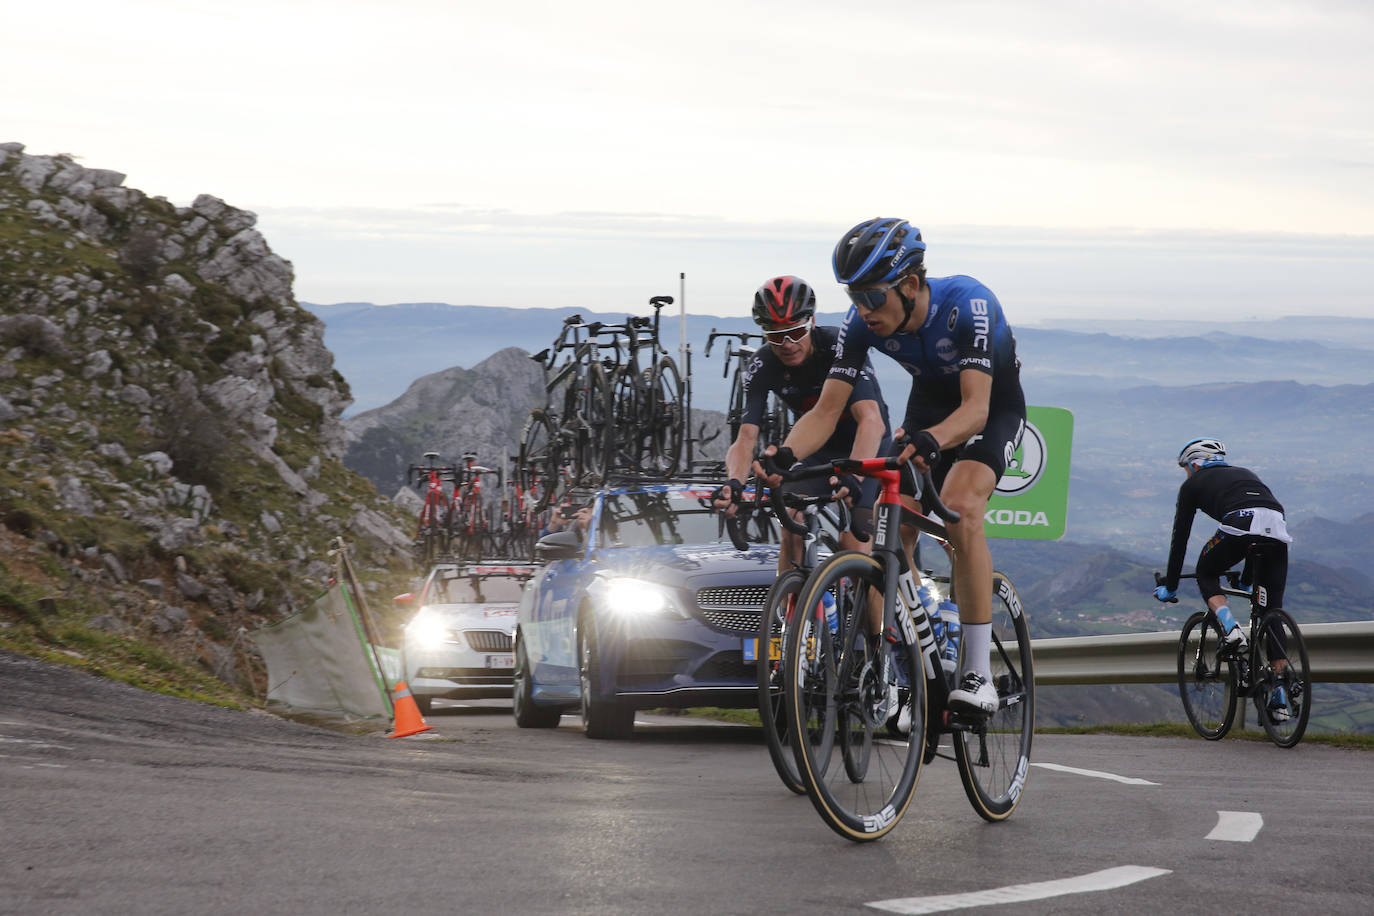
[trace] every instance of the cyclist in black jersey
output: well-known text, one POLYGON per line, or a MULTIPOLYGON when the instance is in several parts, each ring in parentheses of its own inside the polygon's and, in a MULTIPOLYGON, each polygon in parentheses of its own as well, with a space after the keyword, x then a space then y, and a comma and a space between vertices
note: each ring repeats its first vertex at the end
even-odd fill
MULTIPOLYGON (((901 219, 877 218, 855 225, 838 243, 831 258, 836 280, 844 286, 853 304, 840 331, 835 358, 816 407, 799 420, 778 452, 781 465, 809 455, 830 435, 870 348, 887 354, 912 374, 912 385, 901 430, 912 439, 902 455, 913 459, 918 471, 931 470, 944 503, 961 516, 947 531, 958 558, 953 575, 964 642, 959 683, 949 696, 950 707, 965 712, 992 714, 998 703, 989 665, 993 568, 983 523, 987 505, 1024 432, 1026 414, 1013 335, 997 299, 985 285, 967 275, 927 279, 923 259, 926 246, 918 229, 901 219)), ((903 526, 902 535, 909 551, 915 546, 916 530, 903 526)))
MULTIPOLYGON (((1250 469, 1228 465, 1225 445, 1215 438, 1203 437, 1185 444, 1177 459, 1187 476, 1178 492, 1169 557, 1164 583, 1154 590, 1158 601, 1174 601, 1195 513, 1200 510, 1220 524, 1217 531, 1202 548, 1196 563, 1196 579, 1200 592, 1221 625, 1227 643, 1238 650, 1246 645, 1247 638, 1229 608, 1219 580, 1224 572, 1244 560, 1252 545, 1259 553, 1259 605, 1266 607, 1282 607, 1287 575, 1289 537, 1283 507, 1270 490, 1250 469)), ((1286 705, 1286 699, 1279 695, 1279 705, 1286 705)))
MULTIPOLYGON (((744 377, 745 403, 740 430, 726 453, 727 483, 717 492, 716 509, 732 514, 753 456, 769 393, 776 393, 794 416, 804 415, 817 401, 830 368, 838 333, 836 328, 814 325, 815 293, 806 282, 794 276, 778 276, 766 282, 755 293, 752 316, 764 332, 769 347, 756 353, 747 364, 744 377)), ((870 363, 863 364, 834 432, 816 453, 824 457, 866 456, 891 449, 888 413, 870 363)), ((877 479, 860 482, 852 478, 841 483, 862 494, 854 499, 854 531, 864 536, 871 528, 872 507, 877 497, 877 479)), ((801 537, 783 530, 778 563, 780 573, 801 559, 801 537)), ((823 478, 788 485, 793 491, 820 494, 831 491, 823 478)), ((872 540, 846 531, 841 536, 842 549, 867 549, 872 540)))

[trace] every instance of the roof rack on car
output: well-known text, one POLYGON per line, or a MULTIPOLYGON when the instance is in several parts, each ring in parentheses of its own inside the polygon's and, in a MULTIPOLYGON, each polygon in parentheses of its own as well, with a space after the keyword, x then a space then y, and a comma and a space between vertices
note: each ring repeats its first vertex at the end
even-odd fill
POLYGON ((616 471, 607 474, 605 486, 610 487, 640 484, 694 484, 709 483, 718 484, 722 483, 721 476, 723 472, 708 468, 698 468, 693 470, 670 475, 655 474, 644 472, 616 471))
POLYGON ((493 560, 483 562, 473 563, 460 562, 451 565, 456 566, 455 577, 472 578, 484 578, 494 576, 531 576, 540 570, 541 566, 525 560, 507 561, 493 560))

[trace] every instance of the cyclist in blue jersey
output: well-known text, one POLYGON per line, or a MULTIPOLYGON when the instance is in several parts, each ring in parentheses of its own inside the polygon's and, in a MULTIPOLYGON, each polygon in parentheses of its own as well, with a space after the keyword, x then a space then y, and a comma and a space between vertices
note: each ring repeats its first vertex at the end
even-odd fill
MULTIPOLYGON (((797 422, 777 456, 781 465, 810 455, 830 436, 870 349, 895 359, 913 377, 901 431, 911 439, 902 456, 912 458, 919 470, 931 469, 943 501, 961 517, 947 530, 958 559, 953 571, 964 641, 959 682, 948 698, 951 707, 966 712, 992 713, 998 704, 989 664, 993 568, 983 523, 987 504, 1024 434, 1026 412, 1013 336, 996 296, 980 282, 966 275, 927 279, 924 258, 926 247, 919 230, 902 219, 880 218, 858 223, 841 238, 832 255, 833 272, 853 303, 841 327, 831 368, 817 405, 797 422)), ((909 550, 915 547, 916 531, 903 526, 903 538, 909 550)), ((906 480, 903 500, 917 509, 906 480)))
MULTIPOLYGON (((769 393, 776 393, 794 416, 804 415, 817 401, 832 364, 838 329, 814 324, 816 301, 814 291, 805 281, 793 276, 778 276, 766 282, 755 293, 751 315, 763 330, 769 347, 752 356, 744 373, 744 409, 740 428, 726 455, 727 483, 716 492, 715 508, 733 515, 754 452, 769 393)), ((815 453, 824 457, 868 456, 891 449, 887 408, 869 362, 863 361, 832 433, 815 453)), ((860 495, 855 501, 853 530, 864 536, 871 528, 872 507, 877 498, 877 479, 860 483, 852 478, 841 482, 860 495)), ((801 538, 784 529, 779 552, 779 572, 792 567, 801 557, 801 538)), ((819 494, 831 492, 825 479, 817 479, 788 485, 795 492, 819 494)), ((844 549, 868 549, 872 539, 844 531, 839 542, 844 549)))

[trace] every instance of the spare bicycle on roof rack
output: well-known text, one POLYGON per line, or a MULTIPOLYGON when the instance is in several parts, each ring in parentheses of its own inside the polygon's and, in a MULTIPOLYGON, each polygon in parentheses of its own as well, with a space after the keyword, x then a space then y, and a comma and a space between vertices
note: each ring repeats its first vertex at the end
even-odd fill
MULTIPOLYGON (((722 377, 731 378, 726 419, 729 430, 729 441, 735 441, 744 418, 746 386, 758 348, 767 339, 763 333, 718 331, 713 328, 708 336, 704 355, 709 358, 713 344, 720 338, 726 339, 722 377)), ((760 421, 754 458, 759 457, 767 445, 781 445, 792 426, 791 416, 785 403, 774 393, 770 393, 767 409, 760 421)))
POLYGON ((535 494, 537 510, 542 510, 575 487, 595 487, 606 482, 608 469, 670 477, 690 463, 690 448, 684 462, 684 424, 689 411, 680 370, 659 339, 660 310, 674 301, 671 296, 654 296, 648 301, 655 311, 652 317, 628 316, 623 324, 584 321, 580 313, 566 317, 554 345, 530 357, 545 369, 546 404, 530 412, 523 429, 516 477, 523 491, 535 494))

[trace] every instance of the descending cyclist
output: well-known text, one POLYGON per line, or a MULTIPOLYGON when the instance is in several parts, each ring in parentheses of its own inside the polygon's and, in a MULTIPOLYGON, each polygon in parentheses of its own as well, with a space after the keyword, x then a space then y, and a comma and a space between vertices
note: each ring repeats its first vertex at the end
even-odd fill
MULTIPOLYGON (((987 504, 1021 439, 1026 417, 1014 337, 995 295, 980 282, 966 275, 927 279, 921 231, 904 220, 879 217, 854 226, 838 242, 831 257, 836 280, 845 286, 852 304, 838 336, 836 355, 816 406, 798 421, 776 457, 780 466, 810 455, 832 432, 871 348, 881 351, 900 363, 913 377, 901 431, 911 438, 901 457, 913 459, 918 471, 931 470, 943 502, 961 518, 947 530, 958 559, 953 571, 964 641, 959 684, 949 695, 950 708, 963 712, 993 713, 998 703, 989 664, 993 570, 983 522, 987 504)), ((901 534, 909 552, 914 547, 918 532, 904 525, 901 534)), ((904 503, 915 509, 911 480, 904 480, 904 503)))
MULTIPOLYGON (((1243 560, 1253 545, 1260 559, 1258 604, 1263 607, 1282 607, 1286 582, 1289 542, 1283 508, 1270 490, 1251 470, 1227 464, 1225 445, 1215 438, 1204 437, 1187 442, 1176 459, 1187 475, 1178 492, 1168 564, 1163 583, 1154 592, 1158 601, 1174 601, 1195 513, 1200 510, 1220 524, 1216 532, 1203 547, 1196 562, 1196 579, 1201 594, 1223 629, 1226 643, 1238 651, 1247 644, 1247 636, 1235 619, 1220 588, 1221 574, 1243 560)), ((1280 708, 1287 703, 1280 689, 1270 701, 1280 708)))
MULTIPOLYGON (((817 401, 835 355, 837 328, 813 325, 817 302, 813 288, 795 276, 778 276, 764 283, 755 293, 752 310, 754 321, 763 329, 769 347, 751 358, 744 375, 744 410, 738 434, 726 453, 727 483, 717 491, 714 507, 733 516, 749 469, 770 392, 776 394, 796 417, 806 413, 817 401)), ((870 363, 864 359, 854 374, 854 380, 831 435, 816 452, 823 457, 867 457, 890 450, 888 413, 870 363)), ((872 510, 878 492, 878 480, 869 478, 862 485, 852 478, 841 482, 860 495, 855 501, 853 530, 865 536, 861 540, 849 531, 841 533, 841 548, 869 550, 872 510)), ((801 559, 801 537, 784 529, 777 564, 781 573, 801 559)), ((789 485, 790 491, 811 495, 827 495, 831 490, 824 478, 789 485)))

